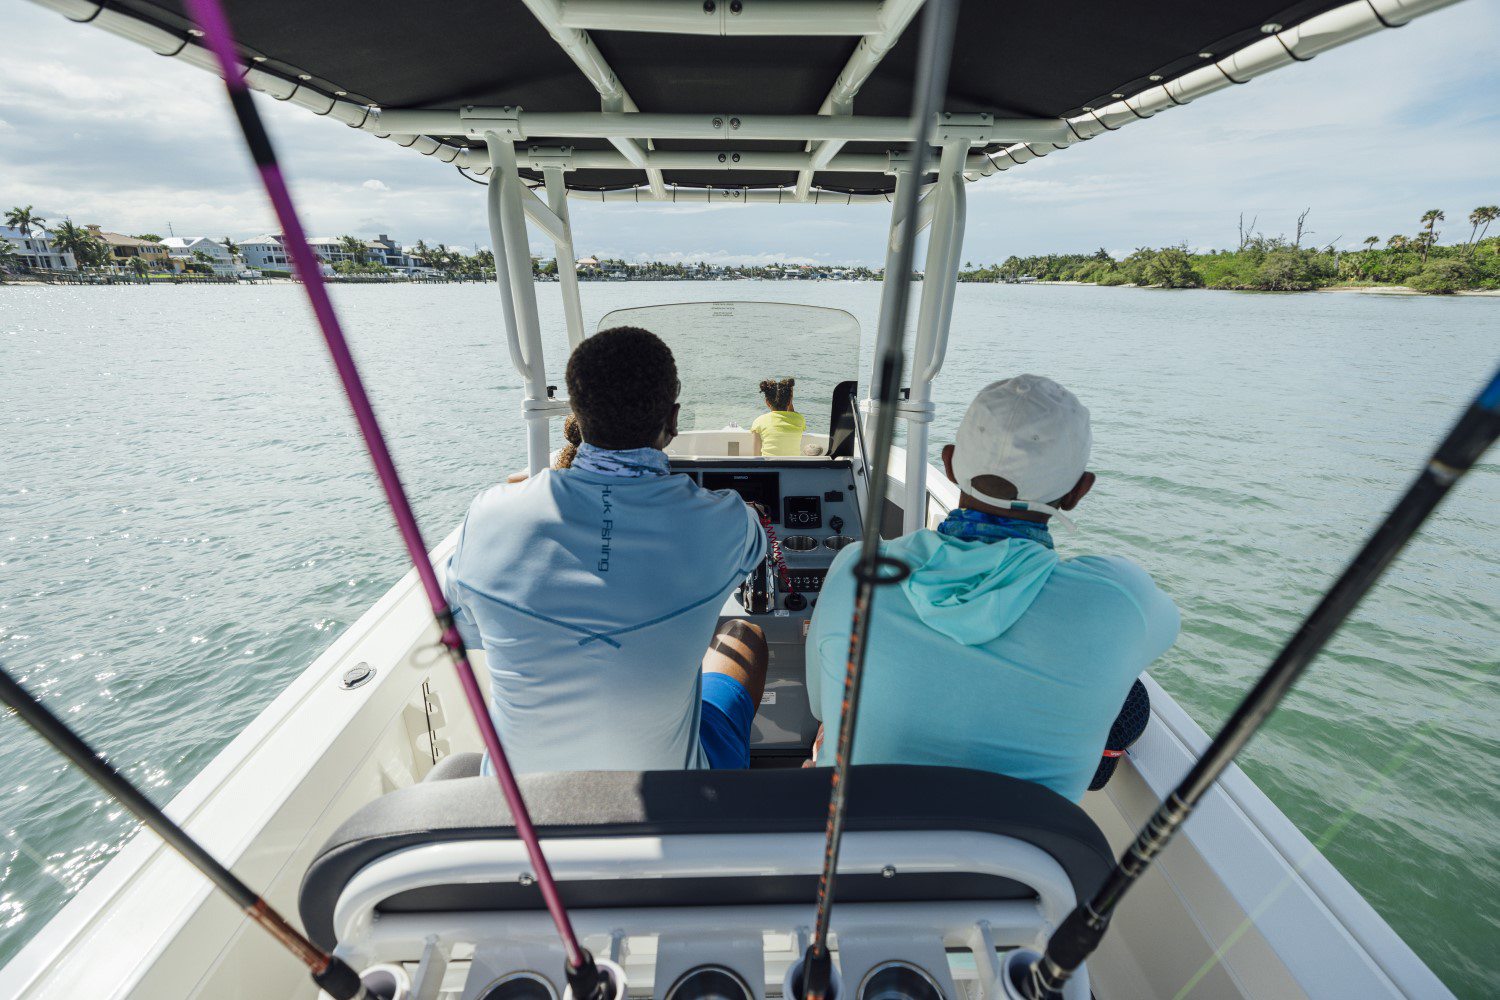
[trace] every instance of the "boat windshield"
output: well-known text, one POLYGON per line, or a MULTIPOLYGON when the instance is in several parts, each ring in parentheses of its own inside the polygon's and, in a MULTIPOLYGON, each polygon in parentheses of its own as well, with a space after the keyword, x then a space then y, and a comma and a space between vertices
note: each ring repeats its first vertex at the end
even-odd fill
POLYGON ((599 330, 622 326, 642 327, 661 337, 673 351, 682 385, 680 431, 746 428, 767 409, 758 384, 764 379, 795 378, 794 409, 805 415, 808 433, 824 434, 829 428, 833 390, 840 382, 857 379, 861 331, 856 317, 840 309, 783 303, 740 301, 717 301, 663 305, 615 310, 600 320, 599 330))

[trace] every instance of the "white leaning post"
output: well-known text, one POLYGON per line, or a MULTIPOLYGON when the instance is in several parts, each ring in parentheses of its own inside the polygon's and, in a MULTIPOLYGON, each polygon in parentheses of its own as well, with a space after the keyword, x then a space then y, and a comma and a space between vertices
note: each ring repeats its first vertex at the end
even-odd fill
POLYGON ((524 185, 518 173, 514 146, 508 138, 492 134, 486 136, 492 164, 488 195, 491 234, 496 260, 496 271, 504 305, 507 339, 513 364, 524 381, 523 413, 527 427, 528 471, 534 475, 549 465, 550 443, 550 417, 561 408, 548 398, 542 344, 522 195, 524 185))
POLYGON ((936 201, 931 234, 929 238, 911 375, 909 398, 898 405, 898 416, 907 419, 906 472, 906 500, 903 506, 903 535, 926 525, 929 431, 935 408, 931 400, 931 383, 941 369, 949 332, 966 217, 966 197, 963 171, 969 143, 965 138, 949 138, 942 147, 938 180, 931 195, 936 201))

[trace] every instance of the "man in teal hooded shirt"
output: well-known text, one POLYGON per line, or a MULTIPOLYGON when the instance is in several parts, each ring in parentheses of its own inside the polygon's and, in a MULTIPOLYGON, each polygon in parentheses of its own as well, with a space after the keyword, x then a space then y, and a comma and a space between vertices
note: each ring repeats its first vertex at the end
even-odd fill
MULTIPOLYGON (((1174 642, 1181 622, 1175 605, 1139 566, 1120 556, 1057 556, 1048 523, 1079 504, 1096 479, 1086 468, 1092 444, 1088 412, 1072 393, 1048 378, 1023 375, 991 384, 978 394, 963 418, 955 442, 943 448, 944 469, 961 490, 959 505, 936 530, 924 529, 882 545, 883 552, 907 564, 912 572, 900 585, 882 588, 875 600, 853 757, 856 763, 935 764, 989 770, 1040 783, 1071 799, 1080 800, 1100 761, 1109 731, 1135 678, 1174 642)), ((807 676, 810 704, 827 729, 816 762, 829 765, 837 738, 859 547, 849 546, 832 562, 808 635, 807 676)))

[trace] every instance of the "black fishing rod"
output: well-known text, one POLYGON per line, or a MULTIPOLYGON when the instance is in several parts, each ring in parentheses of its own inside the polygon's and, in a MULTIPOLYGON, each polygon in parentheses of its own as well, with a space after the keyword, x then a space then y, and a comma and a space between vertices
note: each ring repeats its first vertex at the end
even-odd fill
POLYGON ((902 350, 917 225, 918 193, 926 174, 929 141, 947 80, 959 0, 929 0, 924 7, 912 108, 912 141, 909 156, 910 180, 897 186, 900 240, 894 267, 888 267, 884 277, 887 296, 880 318, 876 345, 877 367, 874 394, 877 404, 873 452, 863 455, 868 467, 863 539, 854 574, 857 581, 840 714, 840 729, 834 759, 823 865, 818 884, 813 934, 802 960, 801 1000, 825 1000, 830 990, 832 967, 828 944, 834 884, 845 821, 848 770, 851 764, 858 703, 876 586, 899 582, 910 570, 905 564, 880 552, 880 531, 904 358, 902 350))
POLYGON ((1043 955, 1030 961, 1013 959, 1007 966, 1007 988, 1026 1000, 1055 1000, 1068 979, 1099 944, 1120 901, 1172 839, 1199 802, 1288 693, 1294 683, 1367 594, 1450 489, 1500 436, 1500 374, 1499 370, 1442 441, 1411 486, 1292 637, 1183 780, 1161 804, 1093 897, 1077 907, 1052 934, 1043 955))
POLYGON ((242 911, 308 968, 315 984, 335 1000, 375 1000, 351 966, 313 944, 262 898, 208 852, 88 744, 0 667, 0 701, 12 708, 37 733, 128 810, 238 905, 242 911))

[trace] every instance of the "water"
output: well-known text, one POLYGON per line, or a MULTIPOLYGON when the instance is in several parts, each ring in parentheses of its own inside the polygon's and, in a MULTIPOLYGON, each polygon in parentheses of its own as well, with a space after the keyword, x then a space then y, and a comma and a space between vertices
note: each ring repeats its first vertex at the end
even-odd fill
MULTIPOLYGON (((0 660, 164 803, 404 571, 404 558, 298 288, 0 288, 0 660)), ((1127 554, 1147 568, 1183 608, 1184 634, 1153 672, 1206 729, 1218 724, 1383 512, 1500 354, 1500 302, 1335 294, 1283 296, 1117 289, 961 285, 932 441, 949 440, 968 398, 989 379, 1025 370, 1049 374, 1073 388, 1094 412, 1098 483, 1061 548, 1127 554)), ((1500 631, 1500 455, 1491 455, 1441 510, 1313 670, 1244 761, 1253 777, 1334 862, 1462 997, 1500 995, 1500 815, 1497 665, 1500 631)), ((482 286, 340 287, 334 292, 430 540, 447 533, 476 491, 522 463, 518 384, 495 324, 495 291, 482 286)), ((8 958, 119 846, 132 824, 14 720, 0 719, 0 959, 8 958)), ((588 322, 614 307, 716 297, 798 301, 849 309, 873 332, 878 284, 585 284, 588 322)), ((554 380, 561 382, 561 312, 553 286, 540 290, 554 380)), ((746 372, 747 386, 788 366, 768 359, 766 372, 746 372)))

